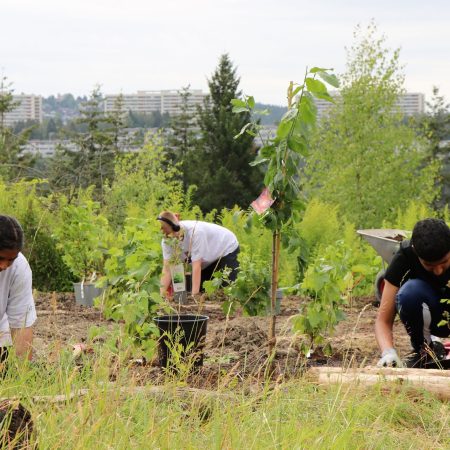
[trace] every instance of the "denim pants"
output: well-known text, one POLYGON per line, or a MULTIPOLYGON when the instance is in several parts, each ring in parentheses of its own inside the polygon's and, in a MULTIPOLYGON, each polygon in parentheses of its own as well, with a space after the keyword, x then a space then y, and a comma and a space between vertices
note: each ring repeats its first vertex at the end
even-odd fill
POLYGON ((415 352, 419 352, 425 343, 431 344, 431 335, 442 337, 446 337, 450 335, 450 325, 446 324, 442 326, 437 326, 440 321, 448 319, 444 314, 445 310, 450 313, 450 305, 445 303, 441 303, 441 299, 449 297, 421 279, 409 279, 399 290, 396 297, 396 308, 401 320, 405 327, 407 332, 410 337, 412 346, 415 352))

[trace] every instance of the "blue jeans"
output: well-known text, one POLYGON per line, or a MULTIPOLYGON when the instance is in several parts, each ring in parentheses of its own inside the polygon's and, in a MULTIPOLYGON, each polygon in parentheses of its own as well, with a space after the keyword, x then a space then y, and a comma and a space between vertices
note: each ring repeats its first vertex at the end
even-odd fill
POLYGON ((449 323, 443 326, 437 326, 441 320, 445 320, 444 311, 450 312, 450 305, 443 303, 440 300, 448 297, 421 279, 409 279, 399 290, 396 297, 396 308, 401 320, 405 327, 407 332, 410 337, 412 346, 414 351, 419 352, 426 342, 430 344, 431 340, 430 335, 442 337, 446 337, 450 335, 449 323))

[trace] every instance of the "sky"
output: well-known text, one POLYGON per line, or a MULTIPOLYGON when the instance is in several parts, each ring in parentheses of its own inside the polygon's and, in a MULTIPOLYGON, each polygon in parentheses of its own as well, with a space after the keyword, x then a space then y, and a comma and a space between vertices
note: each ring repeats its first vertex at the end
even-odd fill
POLYGON ((47 95, 70 92, 76 95, 87 95, 99 83, 104 94, 131 93, 142 90, 179 89, 186 86, 207 91, 207 81, 216 67, 221 54, 228 53, 237 68, 241 81, 240 87, 245 94, 254 96, 258 102, 285 105, 285 94, 289 81, 301 81, 306 66, 332 67, 338 75, 346 70, 346 48, 354 43, 353 33, 358 24, 365 28, 373 19, 380 33, 386 36, 386 44, 390 49, 401 48, 400 61, 404 65, 405 87, 409 92, 423 92, 429 101, 433 85, 450 100, 450 2, 443 0, 358 0, 241 0, 0 0, 0 73, 7 77, 16 93, 47 95))

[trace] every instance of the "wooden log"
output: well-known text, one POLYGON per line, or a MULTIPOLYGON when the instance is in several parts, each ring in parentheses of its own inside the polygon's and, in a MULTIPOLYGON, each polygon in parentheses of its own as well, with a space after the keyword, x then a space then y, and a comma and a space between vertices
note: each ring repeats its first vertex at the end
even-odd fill
POLYGON ((385 368, 372 367, 357 369, 345 369, 337 367, 316 367, 309 370, 310 378, 323 385, 334 384, 374 385, 378 384, 391 383, 402 385, 411 386, 424 389, 436 395, 441 399, 450 400, 450 373, 446 371, 440 370, 425 369, 385 368))

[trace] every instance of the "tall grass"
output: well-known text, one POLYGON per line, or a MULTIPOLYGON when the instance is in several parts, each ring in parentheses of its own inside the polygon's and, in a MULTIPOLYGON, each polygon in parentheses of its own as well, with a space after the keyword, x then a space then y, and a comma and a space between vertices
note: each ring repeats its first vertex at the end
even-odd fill
POLYGON ((405 386, 387 391, 382 385, 371 387, 337 385, 326 388, 317 386, 303 378, 284 383, 272 389, 267 388, 249 395, 248 385, 225 393, 217 390, 210 396, 180 396, 174 388, 180 385, 180 380, 166 384, 162 395, 147 394, 143 391, 135 392, 131 389, 135 384, 128 367, 115 357, 116 381, 110 382, 112 354, 101 352, 85 357, 78 368, 70 353, 62 351, 56 361, 42 360, 32 366, 21 367, 14 362, 0 386, 0 397, 20 397, 23 403, 32 413, 37 431, 36 439, 40 449, 217 449, 221 448, 246 449, 287 448, 386 449, 442 449, 450 447, 450 407, 421 390, 412 392, 405 386), (63 402, 53 404, 48 401, 38 401, 32 396, 43 395, 68 394, 82 388, 90 389, 87 394, 63 402))

